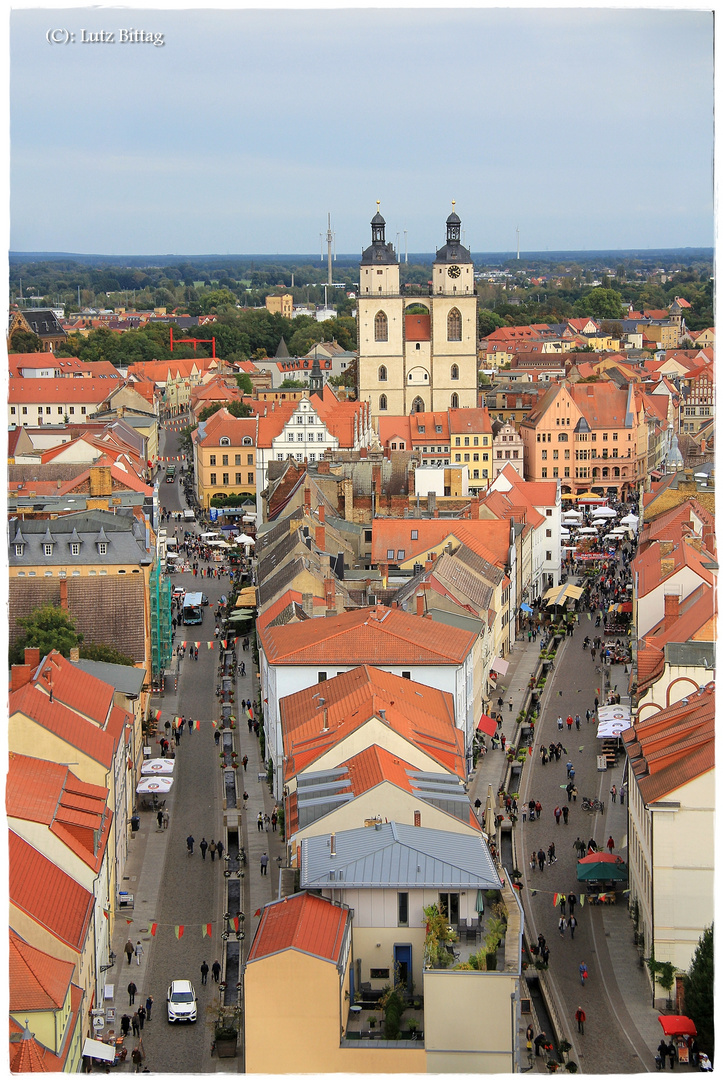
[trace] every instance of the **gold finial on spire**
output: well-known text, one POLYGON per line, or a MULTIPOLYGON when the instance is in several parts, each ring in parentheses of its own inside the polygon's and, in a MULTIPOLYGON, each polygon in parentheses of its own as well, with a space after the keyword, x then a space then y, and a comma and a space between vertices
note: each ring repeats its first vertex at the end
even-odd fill
POLYGON ((377 208, 377 212, 379 212, 380 204, 380 200, 377 200, 376 202, 377 208))
POLYGON ((456 204, 456 200, 454 198, 452 201, 452 205, 453 211, 456 204))

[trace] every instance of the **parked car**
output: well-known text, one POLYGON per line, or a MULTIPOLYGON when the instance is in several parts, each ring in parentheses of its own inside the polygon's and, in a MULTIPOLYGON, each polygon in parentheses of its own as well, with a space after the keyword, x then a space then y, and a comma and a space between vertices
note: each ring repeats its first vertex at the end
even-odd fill
POLYGON ((167 994, 168 1022, 171 1023, 183 1021, 196 1022, 197 1018, 197 1000, 194 988, 189 980, 174 980, 169 986, 167 994))

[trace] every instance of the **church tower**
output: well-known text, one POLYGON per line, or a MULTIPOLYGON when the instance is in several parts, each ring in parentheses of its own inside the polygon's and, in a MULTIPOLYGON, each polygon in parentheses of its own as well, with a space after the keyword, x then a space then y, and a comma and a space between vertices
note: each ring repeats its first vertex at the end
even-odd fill
POLYGON ((477 341, 473 265, 470 253, 461 243, 461 222, 454 210, 447 220, 447 242, 435 255, 429 297, 401 297, 399 282, 399 264, 392 245, 385 242, 385 222, 378 210, 372 221, 372 244, 362 253, 358 302, 358 381, 359 399, 369 401, 372 418, 382 415, 405 415, 412 412, 443 411, 451 407, 477 407, 477 341))

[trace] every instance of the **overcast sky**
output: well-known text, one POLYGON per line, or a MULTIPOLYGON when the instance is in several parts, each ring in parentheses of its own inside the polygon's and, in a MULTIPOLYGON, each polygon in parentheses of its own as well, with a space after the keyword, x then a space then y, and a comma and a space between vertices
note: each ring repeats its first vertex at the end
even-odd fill
POLYGON ((597 9, 191 10, 59 9, 13 11, 10 24, 11 250, 119 254, 318 253, 329 212, 339 253, 357 253, 370 242, 370 220, 380 199, 389 239, 412 252, 432 251, 444 242, 444 222, 455 198, 466 245, 475 251, 512 251, 518 225, 522 251, 709 246, 713 244, 713 18, 703 11, 597 9), (120 42, 121 30, 163 34, 164 45, 120 42), (83 33, 114 33, 113 42, 83 43, 83 33), (52 30, 76 36, 67 45, 47 40, 52 30))

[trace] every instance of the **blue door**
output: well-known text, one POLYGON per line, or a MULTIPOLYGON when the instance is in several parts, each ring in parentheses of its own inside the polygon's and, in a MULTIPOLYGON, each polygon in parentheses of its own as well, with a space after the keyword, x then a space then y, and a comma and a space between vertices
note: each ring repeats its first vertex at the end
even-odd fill
POLYGON ((394 944, 394 960, 395 976, 399 982, 407 991, 411 993, 412 979, 412 948, 411 944, 394 944))

